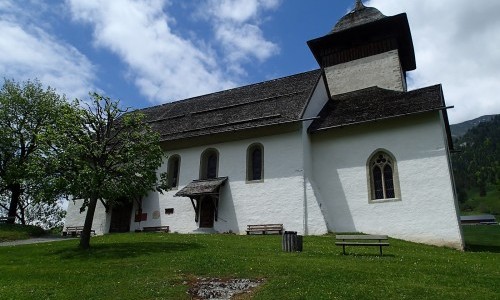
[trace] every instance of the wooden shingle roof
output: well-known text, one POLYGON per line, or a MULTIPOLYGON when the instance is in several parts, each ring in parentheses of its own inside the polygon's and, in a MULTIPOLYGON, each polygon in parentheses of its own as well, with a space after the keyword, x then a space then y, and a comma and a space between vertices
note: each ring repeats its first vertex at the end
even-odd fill
POLYGON ((323 108, 320 113, 318 118, 308 128, 309 132, 316 132, 333 128, 368 122, 436 110, 444 109, 445 105, 441 85, 436 85, 407 92, 403 92, 388 90, 377 87, 372 87, 356 91, 334 96, 323 108))
POLYGON ((195 197, 203 195, 212 194, 218 194, 221 186, 224 185, 228 178, 229 177, 218 177, 220 178, 206 179, 194 180, 179 191, 173 196, 178 197, 195 197))
POLYGON ((237 88, 143 109, 139 111, 146 115, 146 122, 161 134, 161 141, 169 141, 219 133, 280 124, 299 120, 302 112, 308 101, 319 79, 321 73, 319 69, 282 78, 237 88))

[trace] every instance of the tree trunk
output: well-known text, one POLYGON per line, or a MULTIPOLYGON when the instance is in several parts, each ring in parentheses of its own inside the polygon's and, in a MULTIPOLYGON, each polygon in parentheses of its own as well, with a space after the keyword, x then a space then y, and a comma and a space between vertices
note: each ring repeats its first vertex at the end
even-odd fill
POLYGON ((87 207, 87 212, 84 225, 83 231, 81 232, 80 247, 80 248, 85 249, 89 249, 90 247, 90 241, 92 225, 95 211, 98 200, 97 196, 92 196, 87 207))
POLYGON ((11 200, 9 208, 8 216, 9 218, 6 222, 10 224, 15 224, 15 219, 17 215, 17 210, 21 194, 21 185, 17 183, 11 185, 7 188, 11 191, 11 200))
POLYGON ((19 212, 18 217, 21 222, 22 225, 26 225, 26 221, 25 214, 26 206, 22 203, 19 205, 18 206, 19 212))

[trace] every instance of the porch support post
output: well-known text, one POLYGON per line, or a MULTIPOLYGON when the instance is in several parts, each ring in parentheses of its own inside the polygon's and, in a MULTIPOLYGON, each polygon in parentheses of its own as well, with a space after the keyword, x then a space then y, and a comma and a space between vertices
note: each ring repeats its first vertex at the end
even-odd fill
POLYGON ((212 197, 214 204, 215 221, 218 221, 218 209, 219 197, 220 196, 216 195, 212 197))
POLYGON ((198 222, 199 216, 199 211, 198 206, 199 208, 199 203, 198 199, 193 199, 195 198, 190 197, 191 202, 195 212, 195 222, 198 222), (194 200, 196 200, 196 203, 198 204, 195 204, 194 200))

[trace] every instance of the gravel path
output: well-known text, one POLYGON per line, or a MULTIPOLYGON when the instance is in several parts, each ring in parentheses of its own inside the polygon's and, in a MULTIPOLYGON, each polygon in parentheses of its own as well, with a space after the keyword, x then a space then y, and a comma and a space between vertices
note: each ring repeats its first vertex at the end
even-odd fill
POLYGON ((20 240, 4 242, 0 242, 0 247, 5 246, 12 246, 23 245, 41 243, 53 242, 66 240, 73 239, 71 238, 66 238, 54 236, 49 237, 33 238, 32 238, 24 240, 20 240))

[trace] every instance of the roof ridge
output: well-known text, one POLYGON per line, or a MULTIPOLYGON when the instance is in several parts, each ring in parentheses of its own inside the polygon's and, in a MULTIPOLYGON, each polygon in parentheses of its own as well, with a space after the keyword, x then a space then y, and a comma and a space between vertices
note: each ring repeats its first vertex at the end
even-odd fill
POLYGON ((249 87, 261 85, 277 81, 285 80, 292 77, 295 77, 309 73, 312 73, 320 71, 320 69, 316 69, 285 76, 272 79, 249 84, 228 89, 200 95, 174 101, 161 104, 147 107, 134 110, 135 111, 144 111, 170 105, 182 103, 189 101, 193 101, 195 99, 212 95, 220 94, 241 89, 249 88, 249 87))

